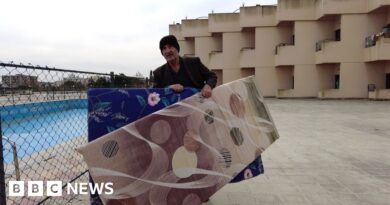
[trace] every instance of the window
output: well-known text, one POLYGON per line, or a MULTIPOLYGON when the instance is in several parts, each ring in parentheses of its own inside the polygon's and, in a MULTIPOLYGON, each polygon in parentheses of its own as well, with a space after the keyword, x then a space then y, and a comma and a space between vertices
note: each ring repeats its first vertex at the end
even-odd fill
POLYGON ((295 35, 292 35, 292 45, 295 45, 295 35))
POLYGON ((335 79, 334 83, 335 81, 334 87, 335 89, 339 89, 340 87, 340 78, 339 74, 337 74, 335 75, 335 79))
POLYGON ((335 41, 340 41, 341 39, 341 30, 339 29, 338 28, 335 32, 335 41))
POLYGON ((294 76, 292 76, 292 89, 294 89, 294 76))

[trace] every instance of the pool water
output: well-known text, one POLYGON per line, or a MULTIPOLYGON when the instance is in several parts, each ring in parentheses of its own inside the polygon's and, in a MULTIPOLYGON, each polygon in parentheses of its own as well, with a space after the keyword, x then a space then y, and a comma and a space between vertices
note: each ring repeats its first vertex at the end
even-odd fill
MULTIPOLYGON (((15 111, 8 113, 1 122, 2 135, 7 138, 16 143, 17 147, 17 152, 18 158, 23 158, 62 143, 76 137, 83 135, 87 138, 87 113, 86 100, 84 100, 69 106, 69 101, 64 101, 55 104, 51 103, 43 103, 35 105, 45 109, 31 109, 31 104, 26 106, 30 106, 28 109, 14 106, 15 111), (24 110, 25 114, 20 110, 24 110), (13 119, 10 115, 14 115, 13 119)), ((4 151, 3 152, 5 163, 11 163, 13 160, 13 156, 11 147, 9 143, 3 140, 4 151)))

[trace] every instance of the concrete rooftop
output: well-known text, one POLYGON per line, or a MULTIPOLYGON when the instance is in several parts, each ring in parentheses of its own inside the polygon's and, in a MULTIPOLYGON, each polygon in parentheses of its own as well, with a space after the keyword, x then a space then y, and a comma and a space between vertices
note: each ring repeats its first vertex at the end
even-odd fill
MULTIPOLYGON (((314 205, 390 205, 390 101, 346 100, 289 100, 265 99, 280 134, 280 138, 262 154, 265 170, 265 174, 246 181, 234 184, 229 184, 217 192, 205 205, 273 205, 277 204, 314 205)), ((88 197, 84 196, 69 202, 73 204, 89 204, 88 197)))
POLYGON ((299 205, 308 204, 356 205, 365 204, 373 205, 380 204, 390 204, 390 101, 344 100, 289 100, 267 99, 266 101, 279 132, 280 138, 262 154, 265 170, 265 174, 243 182, 234 184, 229 184, 216 193, 205 205, 231 205, 236 204, 251 205, 280 204, 295 204, 299 205))

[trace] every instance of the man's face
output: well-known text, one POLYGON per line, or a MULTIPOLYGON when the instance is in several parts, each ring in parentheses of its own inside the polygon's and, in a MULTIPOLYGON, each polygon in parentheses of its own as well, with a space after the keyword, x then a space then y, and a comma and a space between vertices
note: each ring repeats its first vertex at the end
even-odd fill
POLYGON ((179 58, 179 55, 177 49, 173 46, 168 44, 166 45, 162 48, 162 54, 168 63, 169 62, 179 58))

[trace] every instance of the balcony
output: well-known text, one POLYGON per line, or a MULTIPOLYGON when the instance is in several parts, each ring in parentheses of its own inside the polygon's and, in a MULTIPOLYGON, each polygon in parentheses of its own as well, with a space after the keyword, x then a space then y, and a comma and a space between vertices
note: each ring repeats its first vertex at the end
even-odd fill
POLYGON ((282 43, 275 47, 275 66, 283 66, 294 65, 295 60, 294 55, 296 51, 295 48, 296 47, 292 44, 291 44, 282 43))
POLYGON ((342 96, 339 89, 327 89, 325 90, 319 91, 318 94, 318 98, 323 99, 330 99, 341 98, 342 96))
POLYGON ((247 48, 242 48, 240 52, 240 67, 243 68, 251 67, 255 67, 256 56, 255 55, 255 49, 251 47, 249 49, 249 47, 247 48))
POLYGON ((390 89, 377 89, 373 91, 370 91, 369 94, 369 99, 376 100, 390 100, 390 89))
POLYGON ((316 64, 333 63, 339 63, 340 61, 340 56, 342 56, 342 52, 341 45, 339 41, 330 40, 326 39, 328 40, 323 40, 316 43, 316 52, 315 56, 316 64))
POLYGON ((195 54, 183 54, 183 57, 195 57, 195 54))
POLYGON ((364 50, 364 58, 365 62, 379 61, 382 60, 390 60, 390 52, 388 52, 390 49, 390 32, 386 33, 381 32, 381 33, 367 37, 366 40, 366 47, 364 50))
POLYGON ((280 98, 294 98, 294 89, 279 89, 277 92, 277 96, 275 97, 280 98))
POLYGON ((209 62, 209 67, 213 69, 223 69, 224 65, 223 63, 224 61, 223 55, 222 51, 211 51, 209 54, 210 64, 209 62))
POLYGON ((366 3, 368 3, 368 12, 370 12, 383 6, 389 6, 390 4, 390 0, 370 0, 366 3))

